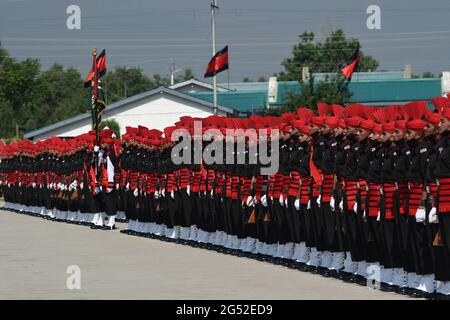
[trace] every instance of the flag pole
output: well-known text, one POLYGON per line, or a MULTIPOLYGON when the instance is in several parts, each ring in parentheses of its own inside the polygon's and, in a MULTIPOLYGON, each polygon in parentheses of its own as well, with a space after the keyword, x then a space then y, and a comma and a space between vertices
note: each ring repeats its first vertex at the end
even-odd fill
MULTIPOLYGON (((218 7, 216 1, 217 0, 211 0, 211 14, 212 18, 211 22, 212 38, 212 53, 214 57, 216 50, 215 27, 215 11, 218 7)), ((214 75, 213 80, 213 109, 214 115, 217 115, 218 111, 217 104, 217 80, 216 75, 214 75)))
POLYGON ((93 72, 94 73, 93 78, 93 83, 94 81, 93 88, 93 106, 95 113, 94 122, 95 120, 95 136, 96 140, 95 140, 97 147, 99 144, 99 135, 98 114, 98 109, 97 105, 98 93, 98 80, 97 59, 97 50, 95 47, 93 50, 93 57, 94 61, 93 72))

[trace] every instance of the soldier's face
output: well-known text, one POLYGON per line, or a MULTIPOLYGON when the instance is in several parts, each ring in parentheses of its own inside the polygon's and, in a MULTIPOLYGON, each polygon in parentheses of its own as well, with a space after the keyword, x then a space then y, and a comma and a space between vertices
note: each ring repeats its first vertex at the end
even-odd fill
POLYGON ((387 141, 391 140, 392 136, 393 135, 387 132, 383 131, 381 135, 380 136, 381 142, 387 142, 387 141))
POLYGON ((318 126, 314 125, 311 126, 311 131, 310 133, 312 134, 316 133, 320 131, 320 128, 318 126))
POLYGON ((355 134, 356 130, 354 127, 347 127, 346 131, 348 136, 349 135, 355 134))
POLYGON ((330 132, 331 130, 331 128, 329 126, 325 125, 324 125, 321 130, 322 134, 326 134, 330 132))
POLYGON ((418 133, 416 131, 412 130, 407 130, 406 137, 407 141, 410 141, 414 139, 418 139, 418 133))
POLYGON ((424 129, 424 136, 429 136, 434 134, 436 130, 435 129, 434 125, 433 125, 429 123, 427 123, 424 129))
POLYGON ((398 141, 404 138, 405 134, 404 131, 397 129, 395 129, 393 136, 393 140, 396 141, 398 141))
POLYGON ((370 134, 371 133, 367 130, 362 128, 359 128, 357 132, 358 136, 358 139, 361 141, 367 138, 370 134))
POLYGON ((444 118, 443 119, 442 117, 440 126, 439 129, 440 127, 440 132, 442 133, 449 130, 450 126, 450 121, 448 119, 444 118))

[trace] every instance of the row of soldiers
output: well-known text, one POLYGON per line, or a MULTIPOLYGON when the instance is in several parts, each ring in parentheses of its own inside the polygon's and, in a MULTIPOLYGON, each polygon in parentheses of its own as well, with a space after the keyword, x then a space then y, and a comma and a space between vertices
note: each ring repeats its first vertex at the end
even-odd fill
POLYGON ((317 116, 309 108, 298 108, 296 113, 286 113, 280 116, 253 116, 243 119, 212 116, 202 119, 185 116, 172 126, 161 131, 140 126, 136 128, 127 127, 122 139, 117 139, 110 129, 100 132, 100 145, 95 147, 95 133, 91 132, 68 140, 53 138, 33 144, 27 141, 0 146, 0 179, 6 209, 30 212, 51 219, 89 225, 93 228, 114 229, 117 216, 124 213, 129 224, 125 233, 179 242, 276 263, 341 279, 345 281, 366 284, 369 278, 383 289, 419 297, 450 297, 450 160, 448 133, 450 122, 450 100, 444 96, 431 99, 435 110, 427 110, 427 102, 414 102, 404 105, 378 108, 353 104, 346 107, 319 103, 317 116), (263 152, 269 158, 270 162, 264 161, 263 152), (277 171, 269 170, 276 163, 277 171))

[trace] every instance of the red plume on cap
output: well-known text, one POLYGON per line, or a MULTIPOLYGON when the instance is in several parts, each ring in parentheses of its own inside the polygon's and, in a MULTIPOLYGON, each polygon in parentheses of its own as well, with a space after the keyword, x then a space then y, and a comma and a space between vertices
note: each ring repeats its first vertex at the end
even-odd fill
POLYGON ((375 123, 372 130, 374 133, 381 134, 382 132, 382 125, 379 123, 375 123))
POLYGON ((309 121, 310 118, 314 116, 314 114, 312 110, 308 108, 304 107, 298 107, 296 111, 298 116, 300 119, 304 119, 308 121, 309 121))
POLYGON ((373 116, 373 114, 378 108, 371 106, 366 106, 362 105, 360 108, 360 115, 366 119, 374 119, 373 116))
POLYGON ((389 133, 393 133, 395 130, 395 122, 386 122, 382 124, 382 130, 387 132, 389 133))
POLYGON ((448 98, 444 97, 434 97, 436 98, 432 98, 431 101, 435 107, 439 112, 441 112, 445 109, 444 108, 450 107, 450 101, 448 98))
POLYGON ((439 126, 442 116, 439 112, 433 112, 432 110, 428 110, 426 116, 426 121, 430 123, 434 126, 439 126))
POLYGON ((179 129, 178 127, 174 126, 171 126, 164 128, 164 135, 166 140, 170 141, 171 137, 172 137, 172 133, 177 129, 179 129))
POLYGON ((285 113, 281 115, 281 117, 283 125, 288 125, 292 123, 297 117, 295 114, 289 113, 285 113))
POLYGON ((374 125, 375 124, 373 120, 369 119, 365 120, 362 120, 359 125, 360 128, 370 131, 373 129, 374 125))
POLYGON ((406 105, 402 105, 404 106, 398 106, 397 112, 398 118, 403 119, 405 120, 409 118, 408 107, 407 109, 406 105))
POLYGON ((406 130, 406 126, 407 120, 397 120, 395 123, 395 128, 401 130, 406 130))
POLYGON ((386 119, 386 121, 393 121, 397 120, 398 114, 398 106, 392 105, 393 106, 388 106, 383 109, 385 113, 386 119))
POLYGON ((352 127, 358 127, 362 119, 358 116, 354 116, 350 118, 347 118, 346 121, 346 125, 352 127))
POLYGON ((340 120, 339 118, 338 125, 339 127, 345 129, 347 127, 345 119, 341 118, 340 120))
POLYGON ((411 130, 420 131, 424 129, 426 125, 426 122, 420 119, 412 119, 414 120, 407 121, 406 126, 407 129, 411 130))
POLYGON ((377 123, 383 123, 387 121, 387 117, 386 110, 381 108, 378 108, 372 115, 374 119, 375 119, 377 123))
POLYGON ((160 138, 162 136, 163 132, 157 129, 152 129, 148 131, 148 135, 151 137, 156 138, 160 138))
POLYGON ((444 109, 442 113, 442 116, 448 120, 450 120, 450 107, 448 107, 444 109))
POLYGON ((348 117, 361 116, 362 116, 361 109, 365 107, 365 106, 355 103, 357 104, 351 104, 346 107, 346 114, 348 117))
POLYGON ((331 106, 325 103, 319 102, 318 104, 317 102, 318 114, 320 116, 328 116, 331 112, 331 106))
POLYGON ((424 101, 414 101, 416 102, 411 102, 405 105, 407 109, 409 119, 422 119, 425 114, 426 114, 427 108, 428 103, 424 101))
POLYGON ((301 120, 296 120, 292 122, 292 125, 293 127, 298 129, 307 124, 307 121, 304 119, 299 119, 301 120))
POLYGON ((138 127, 137 134, 138 135, 141 137, 147 137, 148 135, 149 129, 147 127, 139 125, 138 127))
POLYGON ((345 108, 343 106, 336 104, 332 104, 331 106, 332 112, 335 117, 341 118, 345 117, 345 108))
POLYGON ((311 123, 317 126, 322 126, 325 120, 325 117, 319 116, 315 116, 310 119, 310 121, 311 123))
POLYGON ((338 126, 339 119, 338 117, 330 116, 331 117, 326 117, 325 122, 325 124, 329 127, 334 129, 335 128, 338 126))

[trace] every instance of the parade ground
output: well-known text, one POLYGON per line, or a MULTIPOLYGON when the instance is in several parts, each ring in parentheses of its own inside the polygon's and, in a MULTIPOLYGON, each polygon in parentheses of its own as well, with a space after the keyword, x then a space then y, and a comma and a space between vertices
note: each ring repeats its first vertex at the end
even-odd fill
POLYGON ((220 254, 215 252, 147 238, 134 237, 120 233, 120 230, 126 228, 126 224, 118 224, 119 229, 111 231, 92 230, 87 227, 49 221, 38 218, 0 210, 0 299, 256 299, 343 299, 348 300, 371 299, 408 299, 404 296, 372 289, 312 274, 249 259, 220 254), (71 266, 79 267, 81 289, 68 289, 66 283, 71 274, 67 273, 71 266))

